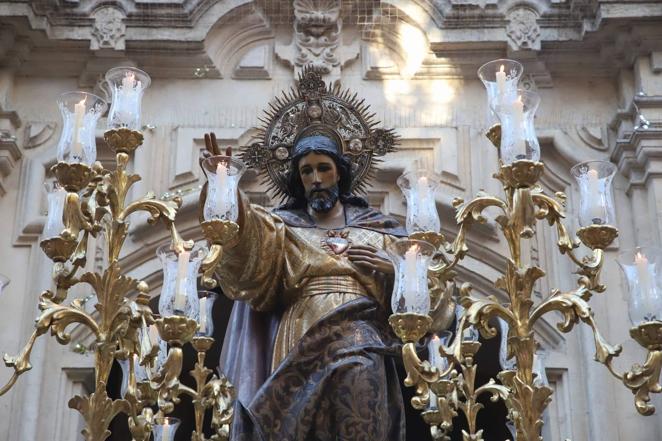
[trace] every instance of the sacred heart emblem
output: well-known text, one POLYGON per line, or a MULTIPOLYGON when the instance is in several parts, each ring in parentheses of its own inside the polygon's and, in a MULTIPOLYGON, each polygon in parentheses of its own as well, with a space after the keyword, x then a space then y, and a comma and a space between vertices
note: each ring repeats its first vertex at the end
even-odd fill
POLYGON ((329 254, 336 255, 340 255, 344 253, 349 249, 351 242, 348 238, 349 231, 328 231, 326 238, 322 239, 322 246, 329 254))

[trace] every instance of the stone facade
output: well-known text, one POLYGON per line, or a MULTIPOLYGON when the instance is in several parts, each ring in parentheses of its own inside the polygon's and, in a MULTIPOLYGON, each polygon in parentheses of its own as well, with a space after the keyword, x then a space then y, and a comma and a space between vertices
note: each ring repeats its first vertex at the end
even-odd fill
MULTIPOLYGON (((134 194, 153 190, 159 194, 182 194, 185 204, 177 225, 186 238, 201 238, 196 212, 197 190, 202 178, 197 161, 205 132, 214 131, 223 144, 238 146, 252 142, 260 113, 275 94, 293 85, 295 73, 310 60, 328 69, 327 81, 338 81, 362 95, 386 127, 394 127, 402 138, 402 148, 386 159, 368 196, 371 203, 385 212, 402 217, 406 209, 394 180, 415 162, 441 174, 444 183, 437 196, 445 232, 454 235, 451 202, 455 197, 469 198, 479 190, 501 192, 491 175, 496 169, 497 153, 482 134, 489 123, 484 90, 475 73, 480 64, 499 57, 516 58, 525 65, 524 87, 536 89, 543 97, 536 124, 547 169, 542 183, 548 191, 567 191, 571 226, 578 196, 571 191, 570 165, 585 159, 607 159, 619 165, 615 185, 620 237, 609 251, 603 278, 609 290, 591 301, 604 336, 612 343, 625 342, 624 354, 616 364, 621 371, 642 360, 644 354, 629 338, 623 280, 613 257, 621 250, 639 244, 662 245, 662 69, 662 3, 657 0, 412 0, 353 1, 327 0, 267 1, 231 0, 17 0, 0 3, 0 226, 0 271, 13 280, 0 299, 0 350, 15 354, 31 333, 38 294, 49 286, 50 266, 37 244, 45 220, 45 196, 42 185, 54 161, 60 125, 55 99, 65 91, 80 89, 104 93, 101 75, 110 67, 133 64, 154 77, 144 103, 145 143, 130 165, 144 176, 134 194)), ((662 417, 641 418, 634 409, 631 393, 594 361, 591 331, 579 325, 571 334, 560 334, 551 318, 537 330, 547 352, 546 372, 555 390, 545 440, 614 441, 662 439, 662 417)), ((66 407, 67 398, 89 388, 94 358, 44 337, 33 350, 33 368, 0 403, 0 441, 80 440, 78 415, 66 407)), ((460 271, 460 278, 473 284, 478 292, 495 295, 491 284, 503 267, 505 248, 492 222, 470 235, 471 252, 460 271)), ((164 230, 146 227, 143 219, 135 218, 122 263, 130 274, 146 280, 157 296, 161 284, 154 249, 168 239, 164 230)), ((553 288, 569 289, 574 283, 570 262, 556 252, 554 233, 542 225, 531 243, 531 257, 548 271, 538 290, 543 296, 553 288)), ((253 175, 246 174, 242 186, 257 203, 272 204, 253 175)), ((74 328, 72 341, 85 347, 91 337, 74 328)), ((102 144, 99 128, 100 160, 113 160, 102 144)), ((100 256, 102 244, 91 243, 91 250, 100 256)), ((9 376, 9 370, 0 373, 2 384, 9 376)), ((74 295, 88 295, 82 287, 74 295)))

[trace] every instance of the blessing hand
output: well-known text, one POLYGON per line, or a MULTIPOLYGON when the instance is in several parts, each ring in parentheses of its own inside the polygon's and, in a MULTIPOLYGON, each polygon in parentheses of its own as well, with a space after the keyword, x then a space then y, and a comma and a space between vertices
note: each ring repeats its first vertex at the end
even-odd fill
POLYGON ((385 256, 383 251, 369 245, 352 245, 347 251, 347 257, 354 264, 367 269, 389 275, 394 275, 394 270, 393 265, 390 259, 385 256))
MULTIPOLYGON (((214 132, 204 134, 205 145, 207 152, 204 152, 203 155, 207 154, 207 155, 220 155, 222 154, 218 145, 216 136, 214 132)), ((232 146, 227 146, 225 152, 225 156, 232 156, 232 146)))

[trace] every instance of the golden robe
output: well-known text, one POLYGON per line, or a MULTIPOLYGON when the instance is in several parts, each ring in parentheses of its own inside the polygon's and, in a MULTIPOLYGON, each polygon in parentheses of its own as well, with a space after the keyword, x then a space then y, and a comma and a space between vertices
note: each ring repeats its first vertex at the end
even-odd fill
POLYGON ((223 292, 232 299, 246 302, 259 311, 271 311, 277 308, 284 310, 276 335, 270 369, 274 371, 309 328, 325 315, 342 305, 363 296, 373 297, 386 309, 390 293, 382 276, 353 264, 345 255, 344 238, 350 244, 370 245, 382 250, 392 240, 391 236, 377 230, 350 226, 330 233, 325 229, 287 225, 282 218, 257 205, 251 205, 243 198, 240 236, 232 245, 226 248, 218 272, 223 292), (337 240, 335 249, 329 242, 329 234, 345 237, 337 240))

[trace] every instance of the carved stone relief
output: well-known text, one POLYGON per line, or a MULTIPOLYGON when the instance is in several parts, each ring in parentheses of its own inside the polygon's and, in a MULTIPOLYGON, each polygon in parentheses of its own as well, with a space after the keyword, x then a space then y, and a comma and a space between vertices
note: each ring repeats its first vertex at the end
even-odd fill
POLYGON ((122 11, 114 7, 109 6, 105 6, 94 11, 92 15, 95 21, 93 27, 90 48, 94 50, 109 48, 110 49, 121 50, 125 50, 125 40, 126 26, 123 22, 124 15, 122 11))
POLYGON ((538 14, 534 9, 523 7, 510 10, 507 15, 508 24, 506 30, 510 45, 516 50, 541 50, 540 34, 540 28, 537 22, 538 14))
POLYGON ((342 27, 342 20, 340 16, 340 0, 294 0, 294 7, 295 20, 294 25, 294 38, 296 43, 297 53, 294 64, 299 69, 305 65, 312 64, 328 74, 340 65, 336 51, 340 43, 340 35, 342 27))

